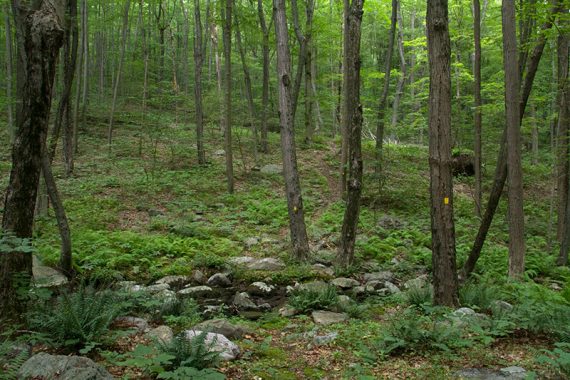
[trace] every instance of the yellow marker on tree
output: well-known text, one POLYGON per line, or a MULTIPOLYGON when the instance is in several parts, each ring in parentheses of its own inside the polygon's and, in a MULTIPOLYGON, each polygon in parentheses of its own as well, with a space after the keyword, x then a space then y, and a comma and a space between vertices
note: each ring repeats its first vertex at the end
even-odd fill
POLYGON ((444 204, 447 205, 449 204, 449 197, 444 197, 444 204))

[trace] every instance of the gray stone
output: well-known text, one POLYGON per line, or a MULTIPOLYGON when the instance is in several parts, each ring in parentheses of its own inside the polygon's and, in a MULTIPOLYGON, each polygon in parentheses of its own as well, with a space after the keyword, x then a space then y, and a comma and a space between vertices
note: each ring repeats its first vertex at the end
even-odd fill
POLYGON ((145 334, 149 339, 155 340, 161 343, 168 343, 172 340, 174 336, 173 331, 170 327, 163 325, 162 325, 152 329, 145 334))
POLYGON ((331 284, 339 288, 344 289, 349 289, 359 285, 361 284, 357 281, 353 279, 349 278, 345 278, 341 277, 342 278, 337 278, 331 281, 331 284))
POLYGON ((285 306, 279 309, 279 315, 282 317, 290 317, 294 316, 299 313, 298 312, 296 309, 290 306, 285 306))
POLYGON ((256 260, 255 258, 247 256, 241 256, 237 257, 229 258, 228 263, 235 265, 239 265, 244 266, 253 262, 256 260))
POLYGON ((476 312, 472 309, 467 307, 463 307, 456 310, 452 313, 453 316, 460 317, 460 318, 468 316, 475 316, 476 314, 476 312))
POLYGON ((496 300, 492 302, 491 307, 494 313, 509 312, 513 310, 513 305, 505 301, 500 300, 496 300))
POLYGON ((526 371, 524 368, 517 366, 511 366, 503 368, 500 369, 500 373, 504 376, 508 378, 515 379, 525 379, 526 377, 526 371))
POLYGON ((230 280, 226 274, 221 273, 217 273, 213 275, 207 280, 207 284, 210 286, 215 286, 228 287, 232 284, 230 280))
POLYGON ((248 249, 250 249, 254 246, 258 244, 259 244, 259 239, 255 237, 251 237, 244 240, 245 247, 248 249))
POLYGON ((222 314, 224 310, 224 305, 205 305, 202 314, 205 318, 209 318, 222 314))
POLYGON ((326 283, 322 281, 313 281, 308 283, 300 284, 297 288, 300 290, 316 292, 321 292, 325 291, 328 287, 329 285, 326 283))
POLYGON ((394 284, 393 283, 389 281, 385 281, 384 284, 385 288, 388 289, 389 293, 393 295, 394 294, 396 294, 401 293, 400 289, 394 284))
POLYGON ((456 372, 456 377, 460 379, 490 380, 503 380, 507 379, 516 380, 521 380, 526 378, 527 372, 523 368, 519 367, 508 367, 497 370, 486 368, 467 368, 456 372))
POLYGON ((333 332, 325 335, 316 335, 313 337, 313 341, 315 345, 324 345, 328 344, 332 342, 338 337, 338 333, 337 332, 333 332))
POLYGON ((112 380, 113 376, 100 365, 87 358, 76 356, 52 355, 45 353, 38 353, 26 361, 19 370, 17 374, 17 379, 28 380, 36 379, 51 380, 112 380))
POLYGON ((425 275, 418 276, 417 278, 409 280, 404 283, 404 287, 405 289, 416 288, 422 288, 428 285, 428 276, 424 274, 425 275))
POLYGON ((163 303, 171 303, 176 301, 177 299, 176 294, 173 290, 166 289, 152 295, 152 298, 159 301, 163 303))
POLYGON ((170 276, 166 276, 156 281, 155 284, 166 284, 170 286, 172 288, 178 289, 183 287, 190 282, 191 278, 189 276, 181 275, 172 275, 170 276))
MULTIPOLYGON (((223 335, 215 333, 210 332, 206 334, 205 342, 210 351, 220 352, 220 359, 224 361, 228 361, 236 359, 239 354, 240 354, 240 350, 238 346, 223 335)), ((186 330, 185 335, 186 339, 192 340, 198 336, 203 333, 203 331, 195 330, 186 330)))
POLYGON ((320 250, 315 253, 314 258, 314 262, 321 264, 323 264, 329 266, 333 264, 336 258, 336 254, 334 252, 327 250, 320 250))
POLYGON ((137 317, 127 316, 123 316, 115 319, 113 323, 115 326, 123 328, 134 328, 141 332, 148 331, 149 327, 148 323, 145 319, 137 317))
POLYGON ((384 283, 386 282, 382 281, 373 280, 366 283, 366 287, 370 287, 374 290, 378 290, 383 288, 385 287, 384 283))
POLYGON ((47 266, 42 265, 41 261, 34 256, 33 261, 32 273, 33 275, 34 285, 39 288, 50 288, 62 286, 68 283, 67 278, 61 273, 55 269, 47 266))
POLYGON ((324 276, 333 277, 335 273, 333 268, 327 266, 319 263, 312 265, 312 270, 313 272, 324 276))
POLYGON ((240 292, 236 293, 233 299, 232 304, 241 310, 257 310, 258 306, 252 301, 248 293, 244 292, 240 292))
POLYGON ((325 325, 344 322, 348 319, 348 315, 344 313, 337 313, 326 311, 312 311, 312 317, 315 323, 318 324, 325 325))
POLYGON ((338 305, 337 305, 341 310, 351 306, 354 301, 348 296, 344 295, 339 295, 337 299, 338 301, 338 305))
POLYGON ((247 268, 251 270, 256 270, 275 271, 284 269, 286 265, 279 259, 273 258, 264 258, 255 260, 247 265, 247 268))
POLYGON ((364 274, 364 280, 365 282, 374 281, 392 281, 394 278, 394 274, 390 271, 379 271, 381 272, 368 273, 364 274))
POLYGON ((181 290, 177 292, 177 294, 183 296, 198 297, 202 297, 210 295, 213 291, 214 290, 210 287, 206 286, 197 286, 193 287, 188 287, 181 290))
POLYGON ((224 319, 212 319, 200 323, 192 327, 192 330, 195 330, 211 332, 223 335, 230 339, 238 339, 242 338, 246 331, 243 327, 236 325, 232 324, 224 319))
POLYGON ((551 283, 550 285, 550 289, 551 289, 555 291, 561 291, 562 289, 562 287, 557 283, 551 283))
MULTIPOLYGON (((369 286, 357 286, 352 289, 352 294, 355 296, 361 296, 367 293, 367 289, 365 289, 369 286)), ((373 287, 372 290, 374 290, 373 287)))
POLYGON ((282 165, 274 164, 270 164, 263 166, 260 170, 261 173, 266 174, 280 174, 283 172, 283 168, 282 165))
POLYGON ((219 150, 217 150, 213 152, 213 155, 216 156, 225 156, 225 150, 221 149, 219 150))
POLYGON ((206 284, 207 280, 206 276, 205 275, 202 271, 198 270, 194 270, 192 273, 191 278, 191 280, 193 283, 202 285, 206 284))
POLYGON ((250 284, 248 288, 248 292, 253 295, 256 296, 264 296, 271 295, 275 290, 275 286, 267 284, 268 283, 262 282, 255 282, 251 284, 250 284))
POLYGON ((145 291, 146 292, 152 294, 158 293, 165 290, 169 290, 170 289, 170 285, 166 284, 158 284, 154 285, 148 286, 144 289, 145 291))

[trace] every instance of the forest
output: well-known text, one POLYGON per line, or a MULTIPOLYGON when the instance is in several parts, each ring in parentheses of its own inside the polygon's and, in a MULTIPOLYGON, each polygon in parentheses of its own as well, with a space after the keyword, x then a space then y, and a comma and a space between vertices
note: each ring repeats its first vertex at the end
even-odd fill
POLYGON ((0 217, 0 380, 212 379, 570 379, 570 81, 570 0, 5 0, 0 2, 0 217))

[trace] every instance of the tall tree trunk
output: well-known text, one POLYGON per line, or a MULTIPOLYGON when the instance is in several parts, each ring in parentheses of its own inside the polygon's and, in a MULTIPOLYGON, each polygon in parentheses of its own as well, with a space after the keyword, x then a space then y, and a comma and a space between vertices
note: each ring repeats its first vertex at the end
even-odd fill
POLYGON ((311 143, 315 129, 313 117, 313 108, 314 100, 312 86, 314 78, 313 77, 313 59, 312 32, 312 25, 314 12, 315 2, 314 0, 307 0, 306 9, 306 20, 304 40, 305 48, 305 60, 304 64, 305 76, 305 86, 304 90, 305 112, 304 116, 305 128, 305 143, 311 143))
MULTIPOLYGON (((291 12, 293 20, 293 24, 296 38, 299 44, 299 48, 297 68, 292 95, 292 117, 295 119, 296 112, 301 85, 305 64, 307 59, 307 48, 306 39, 301 30, 299 21, 297 1, 295 0, 291 0, 291 12)), ((312 20, 307 20, 308 22, 312 22, 312 20)), ((311 13, 311 19, 312 17, 312 11, 311 13)))
POLYGON ((482 143, 481 139, 482 133, 482 118, 481 81, 481 14, 480 0, 473 0, 474 30, 474 105, 475 109, 474 118, 474 153, 475 175, 475 207, 476 215, 481 216, 482 198, 482 143))
POLYGON ((205 152, 203 138, 203 118, 202 95, 202 73, 203 59, 202 36, 203 36, 202 25, 200 15, 200 0, 194 0, 194 16, 195 24, 194 47, 194 62, 195 66, 194 79, 195 77, 194 94, 195 108, 196 138, 198 161, 198 165, 204 165, 206 162, 205 152))
POLYGON ((294 132, 294 121, 292 117, 291 92, 291 59, 288 41, 288 34, 285 7, 285 0, 273 0, 274 16, 277 45, 277 60, 279 103, 279 113, 281 129, 281 144, 283 160, 283 167, 287 201, 293 257, 297 260, 306 260, 309 253, 308 240, 304 218, 304 210, 297 167, 297 163, 294 132))
POLYGON ((362 188, 363 162, 361 148, 361 137, 363 117, 360 101, 360 53, 361 25, 363 13, 363 0, 353 0, 348 8, 350 13, 344 17, 347 21, 348 37, 344 42, 347 54, 346 65, 344 69, 347 73, 343 86, 346 90, 344 100, 347 113, 345 128, 349 131, 349 166, 348 170, 349 176, 347 186, 347 200, 341 233, 340 245, 338 253, 338 261, 341 266, 346 267, 350 266, 353 262, 362 188))
POLYGON ((113 135, 114 121, 114 117, 119 86, 125 54, 126 46, 129 17, 130 4, 130 0, 126 0, 124 10, 123 17, 122 34, 122 38, 120 56, 113 92, 113 96, 110 116, 109 120, 108 135, 108 144, 110 150, 111 148, 113 135))
POLYGON ((270 66, 269 57, 269 31, 265 19, 262 0, 258 0, 257 4, 258 6, 258 15, 263 36, 262 43, 263 67, 262 92, 261 126, 261 152, 266 154, 269 153, 267 119, 267 115, 269 100, 269 64, 270 66))
MULTIPOLYGON (((464 265, 462 272, 462 278, 465 279, 472 273, 479 258, 488 232, 498 205, 507 177, 507 153, 506 148, 507 138, 505 126, 501 139, 493 185, 489 195, 486 208, 469 256, 464 265)), ((552 28, 554 17, 559 13, 560 5, 560 0, 554 0, 550 15, 550 19, 542 25, 541 32, 529 58, 523 83, 519 110, 520 120, 522 120, 530 94, 534 80, 546 42, 546 32, 552 28)))
POLYGON ((458 305, 458 284, 456 268, 455 232, 453 214, 453 190, 451 166, 451 82, 450 63, 451 59, 448 17, 448 0, 434 0, 428 2, 426 23, 427 27, 430 79, 429 112, 429 143, 432 249, 434 304, 454 307, 458 305))
POLYGON ((390 81, 391 63, 394 46, 397 21, 398 0, 392 0, 391 26, 390 26, 388 47, 385 55, 384 82, 383 88, 379 103, 377 114, 376 140, 375 161, 375 172, 378 177, 382 173, 382 156, 384 133, 385 122, 384 120, 390 81))
POLYGON ((531 104, 531 109, 532 138, 531 142, 532 160, 532 165, 538 165, 539 161, 539 135, 537 119, 536 108, 535 104, 531 104))
MULTIPOLYGON (((338 101, 340 117, 341 139, 340 177, 339 192, 343 198, 346 192, 348 167, 349 143, 349 131, 345 126, 349 124, 346 122, 347 114, 345 107, 344 97, 346 97, 346 88, 340 84, 338 101)), ((343 46, 341 66, 342 79, 342 83, 347 83, 347 79, 348 71, 344 69, 347 65, 347 53, 348 45, 343 43, 349 38, 348 31, 348 20, 350 9, 350 0, 343 0, 343 19, 342 30, 343 46)))
POLYGON ((507 136, 507 159, 508 189, 509 248, 509 278, 520 278, 524 272, 524 258, 525 254, 523 197, 520 128, 521 119, 520 110, 519 74, 518 70, 515 8, 512 0, 503 0, 502 5, 503 50, 505 77, 505 99, 507 136))
POLYGON ((224 96, 224 112, 223 123, 225 139, 226 176, 227 180, 227 187, 228 193, 232 194, 234 190, 233 158, 231 126, 231 114, 232 110, 231 95, 232 86, 231 59, 231 38, 232 16, 232 0, 225 0, 225 9, 223 29, 224 66, 225 70, 224 75, 224 87, 225 91, 224 96))
POLYGON ((5 16, 6 60, 6 92, 7 104, 8 132, 9 132, 11 141, 13 142, 15 135, 15 131, 13 117, 13 107, 12 105, 13 101, 12 94, 13 82, 12 77, 13 69, 12 34, 10 16, 10 12, 8 4, 5 4, 4 9, 5 16))
MULTIPOLYGON (((88 16, 88 9, 87 0, 83 0, 82 15, 82 38, 83 42, 82 45, 84 50, 83 73, 83 83, 82 106, 82 125, 83 129, 86 129, 87 119, 87 107, 88 99, 89 83, 88 79, 89 73, 89 62, 90 56, 89 51, 88 16)), ((73 137, 75 137, 75 144, 76 153, 78 150, 78 133, 73 137)))
POLYGON ((184 16, 183 31, 182 56, 182 77, 181 75, 182 83, 182 87, 185 95, 188 95, 188 85, 189 81, 188 78, 190 74, 189 71, 188 55, 189 47, 189 41, 190 25, 188 11, 185 4, 183 0, 181 0, 180 5, 184 16))
MULTIPOLYGON (((32 237, 34 212, 37 192, 41 169, 41 159, 46 140, 57 57, 63 42, 64 30, 59 23, 61 10, 56 10, 50 1, 35 1, 32 9, 22 6, 17 0, 12 0, 12 9, 14 16, 16 29, 18 62, 17 79, 17 96, 19 101, 16 116, 16 134, 12 150, 12 167, 5 200, 2 224, 2 232, 12 232, 18 238, 28 239, 32 237)), ((18 300, 16 289, 26 288, 32 272, 32 257, 30 253, 13 252, 0 255, 0 316, 17 318, 25 310, 25 303, 18 300)))
POLYGON ((398 116, 400 101, 403 94, 403 90, 407 74, 406 63, 405 59, 403 41, 404 41, 403 28, 403 20, 400 1, 398 4, 398 31, 397 42, 400 61, 400 69, 401 73, 397 83, 397 87, 393 103, 392 111, 392 115, 391 126, 394 127, 398 124, 398 116))

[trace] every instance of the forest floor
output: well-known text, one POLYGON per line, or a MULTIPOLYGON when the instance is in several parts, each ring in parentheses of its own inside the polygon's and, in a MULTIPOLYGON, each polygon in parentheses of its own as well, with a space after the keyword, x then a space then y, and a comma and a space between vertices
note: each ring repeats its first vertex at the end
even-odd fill
MULTIPOLYGON (((344 208, 338 192, 339 139, 317 135, 312 143, 298 145, 298 157, 306 220, 313 255, 309 264, 298 264, 289 260, 287 211, 282 176, 258 170, 268 164, 280 164, 279 134, 270 134, 270 154, 258 154, 258 162, 253 162, 251 131, 236 127, 234 134, 236 193, 227 195, 224 168, 223 138, 213 124, 206 128, 208 165, 197 166, 193 127, 179 121, 159 119, 141 129, 136 116, 125 114, 118 119, 131 121, 117 125, 112 150, 107 147, 105 118, 91 117, 88 130, 82 130, 73 177, 65 178, 57 161, 54 168, 72 231, 74 262, 83 281, 98 285, 127 280, 146 286, 167 275, 192 275, 197 268, 208 277, 218 272, 229 274, 236 288, 260 280, 280 288, 313 281, 349 277, 364 285, 366 273, 389 271, 399 291, 358 297, 347 312, 350 317, 345 322, 322 325, 315 324, 310 311, 320 308, 318 302, 293 316, 280 316, 280 305, 251 320, 233 309, 219 314, 246 329, 247 333, 235 341, 242 351, 237 360, 220 364, 218 370, 231 379, 432 379, 459 378, 458 371, 468 368, 498 369, 518 365, 537 378, 563 378, 561 367, 539 358, 563 338, 552 333, 558 326, 547 321, 535 321, 537 314, 550 319, 549 309, 570 311, 570 272, 554 266, 556 224, 550 221, 551 158, 545 154, 538 166, 524 159, 527 268, 524 284, 507 283, 507 242, 506 205, 502 201, 478 265, 475 279, 461 290, 462 305, 473 309, 488 322, 446 325, 453 311, 430 307, 430 294, 405 285, 411 280, 429 278, 431 269, 428 159, 425 145, 390 144, 386 148, 383 178, 379 180, 373 175, 373 141, 364 141, 365 181, 356 251, 357 263, 349 270, 334 268, 329 258, 335 254, 344 208), (229 260, 242 256, 279 258, 287 265, 280 271, 238 271, 229 260), (496 316, 492 304, 504 300, 513 305, 518 314, 512 317, 496 316), (327 274, 315 270, 314 263, 323 263, 333 271, 327 274), (314 338, 333 335, 330 342, 321 344, 314 338)), ((128 378, 153 378, 157 375, 145 361, 124 361, 139 343, 149 342, 140 332, 98 346, 87 354, 117 376, 128 378)), ((465 261, 478 226, 472 194, 473 178, 460 178, 455 180, 455 210, 458 263, 465 261)), ((45 264, 56 266, 59 253, 59 236, 52 212, 37 221, 35 243, 37 254, 45 264)), ((176 332, 190 328, 197 318, 150 318, 151 327, 167 324, 176 332)), ((10 164, 6 143, 0 152, 0 189, 6 189, 10 164)), ((39 340, 33 351, 69 353, 70 349, 39 340)), ((492 170, 487 170, 484 190, 488 193, 492 170)), ((297 292, 302 302, 311 303, 310 294, 297 292)), ((348 290, 337 289, 339 294, 353 294, 348 290)), ((291 296, 284 295, 280 303, 285 304, 291 296)), ((139 306, 140 316, 149 314, 139 306)))

